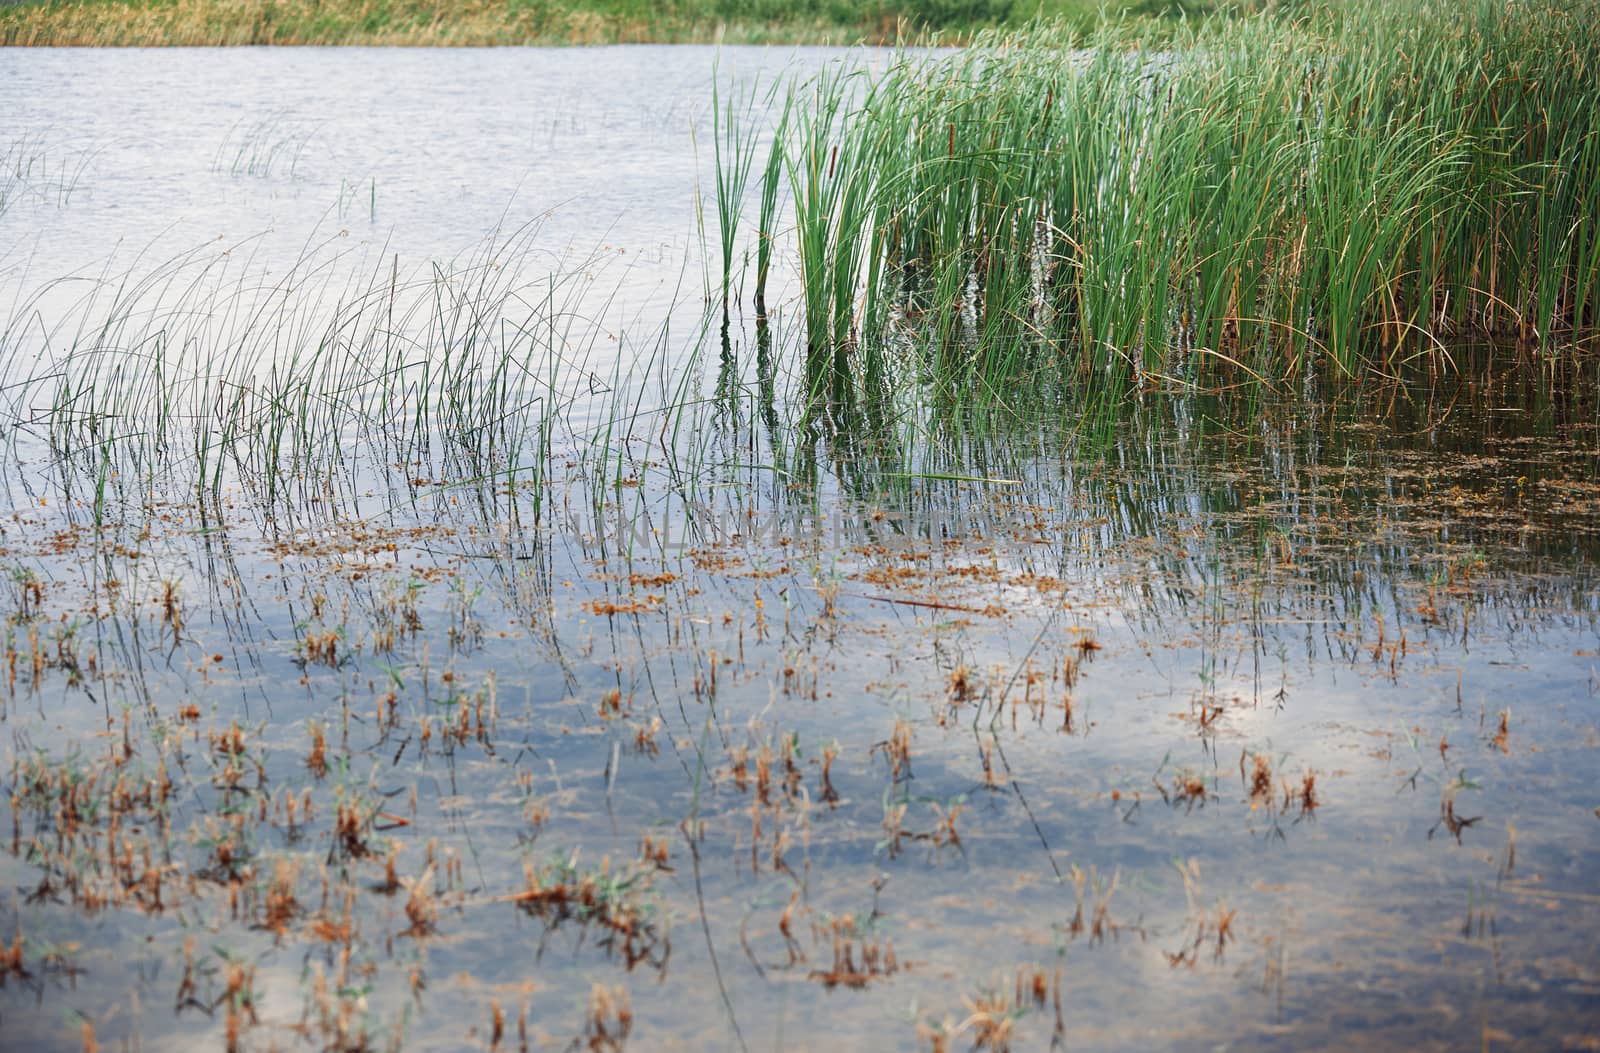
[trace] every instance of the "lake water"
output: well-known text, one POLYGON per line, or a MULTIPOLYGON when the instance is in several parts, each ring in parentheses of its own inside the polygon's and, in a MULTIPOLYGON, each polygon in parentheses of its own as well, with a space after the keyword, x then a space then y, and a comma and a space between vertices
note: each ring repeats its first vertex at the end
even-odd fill
MULTIPOLYGON (((7 392, 1 697, 7 799, 0 822, 0 1047, 105 1048, 1182 1049, 1591 1048, 1600 1039, 1600 431, 1592 392, 1546 389, 1489 364, 1321 400, 1149 393, 1090 418, 1067 408, 1003 427, 934 406, 832 427, 796 424, 781 408, 799 367, 779 294, 772 379, 759 348, 765 337, 737 310, 726 347, 707 328, 695 191, 707 165, 714 68, 766 84, 779 70, 815 68, 832 53, 715 49, 0 51, 0 376, 7 392), (542 319, 537 289, 561 286, 561 335, 542 343, 566 402, 546 445, 521 432, 452 445, 393 421, 295 460, 209 465, 249 437, 212 442, 242 373, 172 400, 138 401, 137 367, 109 382, 99 361, 157 362, 200 376, 213 337, 250 340, 268 372, 326 331, 305 319, 398 284, 425 353, 460 316, 428 306, 432 266, 498 280, 511 290, 496 306, 542 319), (87 420, 52 376, 134 393, 87 420)), ((407 416, 436 387, 396 385, 407 416)))

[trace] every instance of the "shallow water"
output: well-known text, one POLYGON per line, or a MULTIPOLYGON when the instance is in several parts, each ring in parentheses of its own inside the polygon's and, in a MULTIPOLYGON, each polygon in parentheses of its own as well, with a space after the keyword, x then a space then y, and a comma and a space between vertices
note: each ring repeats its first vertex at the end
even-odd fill
POLYGON ((0 265, 28 269, 34 282, 80 273, 99 274, 115 250, 115 266, 148 265, 212 241, 279 274, 312 247, 337 238, 339 250, 401 256, 402 266, 457 256, 494 232, 540 223, 539 249, 552 266, 604 268, 606 290, 639 304, 684 281, 699 293, 696 177, 710 155, 711 86, 717 69, 759 93, 783 70, 815 68, 837 51, 815 48, 631 46, 576 49, 6 49, 0 56, 0 86, 10 103, 0 117, 0 150, 8 153, 11 206, 0 217, 0 265))
MULTIPOLYGON (((686 356, 678 366, 705 400, 683 414, 650 412, 648 381, 597 456, 590 412, 571 413, 544 474, 496 476, 449 458, 394 469, 352 452, 349 480, 284 500, 240 468, 198 498, 186 475, 53 455, 39 424, 12 429, 3 531, 8 798, 0 857, 0 942, 21 934, 16 964, 0 964, 0 1044, 63 1049, 98 1043, 182 1048, 553 1047, 683 1049, 966 1048, 1580 1048, 1600 1040, 1600 804, 1591 777, 1600 743, 1600 438, 1592 401, 1539 398, 1492 371, 1320 404, 1148 395, 1089 427, 1072 418, 987 431, 960 417, 806 433, 765 415, 748 335, 734 328, 732 400, 686 356)), ((86 268, 123 244, 268 233, 250 265, 268 274, 296 260, 342 184, 377 178, 376 221, 359 202, 330 217, 373 254, 448 258, 557 204, 518 262, 630 249, 604 276, 635 320, 700 297, 687 122, 703 118, 713 53, 702 48, 595 51, 0 53, 0 70, 27 93, 23 132, 100 148, 68 201, 24 194, 0 223, 25 235, 6 292, 86 268), (277 152, 261 173, 215 165, 242 121, 313 127, 289 168, 277 152), (179 106, 190 75, 206 70, 217 91, 179 106)))

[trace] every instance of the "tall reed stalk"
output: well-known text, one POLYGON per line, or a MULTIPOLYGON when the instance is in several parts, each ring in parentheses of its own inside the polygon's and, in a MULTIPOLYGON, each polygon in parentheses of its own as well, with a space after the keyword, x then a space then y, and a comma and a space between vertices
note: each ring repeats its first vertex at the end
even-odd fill
POLYGON ((735 86, 733 96, 724 99, 720 76, 714 72, 712 105, 713 121, 713 144, 716 173, 716 199, 721 266, 721 304, 724 326, 728 323, 730 290, 738 230, 755 149, 751 96, 744 90, 735 86))

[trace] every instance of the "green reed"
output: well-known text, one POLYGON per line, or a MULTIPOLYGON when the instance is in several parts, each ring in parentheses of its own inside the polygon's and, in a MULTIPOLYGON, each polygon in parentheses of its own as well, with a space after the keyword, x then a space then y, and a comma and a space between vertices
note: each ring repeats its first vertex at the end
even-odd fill
POLYGON ((758 239, 756 249, 756 276, 754 304, 756 314, 764 319, 767 313, 765 295, 777 233, 779 194, 784 164, 784 143, 790 109, 786 103, 778 120, 761 175, 760 190, 758 239))
POLYGON ((939 388, 998 403, 1019 402, 1019 381, 1066 389, 1389 372, 1420 361, 1447 369, 1462 335, 1517 342, 1532 363, 1547 365, 1595 347, 1600 244, 1600 26, 1572 7, 1549 0, 1513 5, 1416 0, 1399 6, 1349 0, 1294 21, 1270 14, 1212 21, 1155 36, 1150 29, 1110 24, 1083 40, 1057 24, 989 34, 958 53, 905 54, 881 69, 849 60, 790 86, 775 137, 785 156, 811 392, 919 375, 939 388))
POLYGON ((398 259, 386 256, 363 267, 325 249, 310 249, 287 273, 269 280, 251 269, 230 273, 228 258, 191 253, 155 265, 138 277, 86 279, 87 292, 68 302, 72 282, 52 283, 18 306, 0 332, 0 386, 11 431, 10 456, 42 466, 71 500, 88 479, 98 510, 107 468, 150 489, 176 486, 204 507, 215 507, 228 489, 240 488, 268 516, 346 509, 375 487, 388 489, 386 500, 415 499, 420 481, 479 482, 491 493, 544 479, 556 422, 571 400, 563 385, 580 384, 595 335, 571 277, 529 278, 522 266, 531 250, 532 228, 489 239, 477 254, 403 277, 398 259))
POLYGON ((745 92, 737 90, 727 99, 722 98, 721 78, 714 73, 712 103, 714 156, 716 175, 716 198, 721 268, 721 305, 725 325, 728 317, 730 285, 732 278, 737 236, 749 177, 755 154, 754 130, 751 118, 753 97, 745 92))

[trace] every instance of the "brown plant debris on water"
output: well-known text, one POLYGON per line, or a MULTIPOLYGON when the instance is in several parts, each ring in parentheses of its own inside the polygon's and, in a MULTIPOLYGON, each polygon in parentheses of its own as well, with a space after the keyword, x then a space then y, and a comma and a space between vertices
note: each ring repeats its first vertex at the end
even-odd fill
POLYGON ((811 970, 809 977, 829 988, 840 986, 857 989, 866 987, 872 980, 899 972, 901 966, 891 943, 872 933, 869 927, 858 923, 851 913, 825 920, 812 926, 813 942, 831 946, 831 968, 811 970))
POLYGON ((890 765, 892 780, 897 783, 910 776, 912 727, 904 719, 897 717, 891 735, 888 739, 875 744, 872 748, 873 753, 883 753, 890 765))
POLYGON ((183 628, 183 619, 177 584, 171 581, 163 581, 161 602, 163 622, 172 629, 175 644, 183 628))
POLYGON ((624 615, 649 613, 660 608, 664 598, 653 594, 647 594, 643 599, 630 598, 619 601, 596 599, 588 604, 590 610, 599 617, 610 617, 624 615))
POLYGON ((348 797, 339 802, 336 809, 335 832, 335 845, 337 852, 350 859, 363 859, 377 854, 376 846, 370 839, 377 813, 376 806, 367 801, 352 797, 348 797))
POLYGON ((1074 888, 1075 908, 1073 917, 1063 926, 1068 936, 1075 939, 1087 932, 1090 946, 1103 943, 1107 937, 1116 937, 1123 927, 1114 921, 1108 912, 1120 880, 1120 870, 1113 871, 1109 880, 1104 880, 1092 869, 1086 870, 1075 864, 1070 869, 1070 878, 1074 888), (1096 895, 1089 918, 1085 918, 1086 893, 1092 889, 1096 895))
POLYGON ((596 982, 591 989, 588 1015, 584 1035, 584 1041, 591 1053, 620 1053, 633 1029, 634 1018, 630 998, 626 989, 620 985, 609 988, 596 982))
MULTIPOLYGON (((1274 802, 1273 772, 1270 761, 1264 754, 1256 753, 1251 759, 1250 772, 1247 779, 1248 792, 1252 811, 1263 807, 1270 810, 1274 802)), ((1246 755, 1241 753, 1240 765, 1241 775, 1244 775, 1246 755)))
MULTIPOLYGON (((310 968, 309 1018, 300 1025, 305 1034, 320 1041, 324 1049, 363 1053, 371 1048, 365 1009, 366 999, 357 983, 360 973, 347 952, 342 952, 334 958, 335 975, 330 980, 323 962, 313 961, 310 968)), ((424 985, 419 971, 413 971, 413 991, 420 991, 424 985)))
POLYGON ((1018 1025, 1029 1016, 1051 1008, 1053 1012, 1052 1030, 1048 1048, 1059 1048, 1064 1041, 1065 1029, 1061 998, 1062 968, 1055 969, 1053 975, 1034 965, 1017 968, 1009 990, 1004 982, 962 999, 966 1015, 959 1024, 947 1016, 940 1022, 918 1022, 917 1035, 927 1040, 933 1053, 949 1053, 952 1041, 970 1031, 972 1050, 990 1053, 1009 1053, 1018 1037, 1018 1025))
POLYGON ((311 738, 311 746, 305 761, 306 768, 317 778, 322 778, 326 776, 328 769, 326 757, 326 743, 324 726, 319 722, 314 720, 309 723, 309 730, 311 738))
POLYGON ((342 638, 341 630, 334 628, 323 628, 317 631, 307 630, 303 640, 304 657, 307 664, 319 664, 336 669, 341 659, 340 646, 342 638))
POLYGON ((795 889, 779 918, 778 927, 785 944, 789 966, 806 960, 806 956, 800 943, 794 934, 794 913, 801 900, 800 889, 795 889))
POLYGON ((831 775, 832 763, 838 757, 839 749, 837 742, 831 742, 822 748, 820 777, 821 783, 820 799, 830 805, 834 805, 840 800, 840 796, 832 782, 831 775))
POLYGON ((974 1049, 1005 1053, 1010 1050, 1014 1029, 1018 1019, 1003 990, 975 994, 963 1000, 969 1014, 958 1030, 972 1030, 974 1049))
POLYGON ((657 737, 665 725, 660 716, 653 716, 648 724, 636 723, 633 728, 634 732, 633 744, 635 752, 642 755, 654 756, 659 755, 660 748, 657 741, 657 737))
POLYGON ((555 926, 569 920, 599 926, 604 932, 601 945, 620 953, 629 969, 642 962, 662 966, 671 950, 664 932, 657 926, 654 907, 648 902, 651 875, 658 869, 654 861, 636 864, 614 873, 608 859, 603 859, 599 867, 591 871, 579 870, 575 857, 553 859, 539 868, 530 863, 524 865, 525 889, 501 898, 555 926))
POLYGON ((951 704, 959 704, 969 701, 975 697, 975 685, 973 679, 973 672, 967 665, 963 664, 956 667, 949 675, 947 687, 947 698, 951 704))
POLYGON ((640 856, 641 862, 662 871, 669 871, 673 869, 669 863, 669 844, 665 838, 658 838, 647 832, 642 836, 640 847, 640 856))
POLYGON ((1302 774, 1300 785, 1296 787, 1286 779, 1283 784, 1283 798, 1281 810, 1286 812, 1293 806, 1297 805, 1300 817, 1309 817, 1313 815, 1321 802, 1316 786, 1316 771, 1308 770, 1302 774))
POLYGON ((505 1033, 505 1016, 504 1011, 497 999, 490 999, 490 1006, 491 1020, 489 1045, 491 1049, 498 1049, 505 1033))
POLYGON ((259 1024, 254 986, 255 966, 232 960, 226 960, 223 971, 225 987, 217 1003, 225 1007, 225 1043, 228 1053, 233 1053, 240 1048, 240 1038, 247 1024, 252 1027, 259 1024))
POLYGON ((0 983, 10 974, 25 978, 28 974, 23 962, 24 939, 19 929, 14 935, 12 942, 9 947, 0 942, 0 983))
POLYGON ((264 915, 259 926, 281 936, 287 932, 290 924, 300 914, 301 906, 296 896, 299 868, 297 861, 281 859, 275 862, 272 876, 264 898, 264 915))
POLYGON ((1227 909, 1219 902, 1213 913, 1201 913, 1191 939, 1176 950, 1162 952, 1169 965, 1175 968, 1182 966, 1192 968, 1198 960, 1202 949, 1210 945, 1213 959, 1219 962, 1223 959, 1227 945, 1234 939, 1233 926, 1237 913, 1236 909, 1227 909))
POLYGON ((401 884, 408 892, 405 913, 410 925, 405 934, 418 937, 434 932, 438 917, 438 906, 434 891, 434 867, 430 864, 415 878, 401 880, 401 884))
POLYGON ((1498 716, 1498 726, 1496 732, 1491 741, 1494 747, 1504 753, 1509 753, 1509 724, 1510 714, 1509 710, 1502 710, 1498 716))
POLYGON ((1197 806, 1202 806, 1214 796, 1207 785, 1203 776, 1186 768, 1178 772, 1170 786, 1162 783, 1158 777, 1153 777, 1154 784, 1165 802, 1175 807, 1182 805, 1186 813, 1191 811, 1197 806))
POLYGON ((1428 835, 1430 840, 1441 826, 1460 844, 1463 832, 1481 821, 1482 816, 1463 817, 1458 814, 1455 807, 1457 793, 1462 787, 1457 784, 1446 788, 1441 798, 1439 819, 1429 831, 1428 835))

